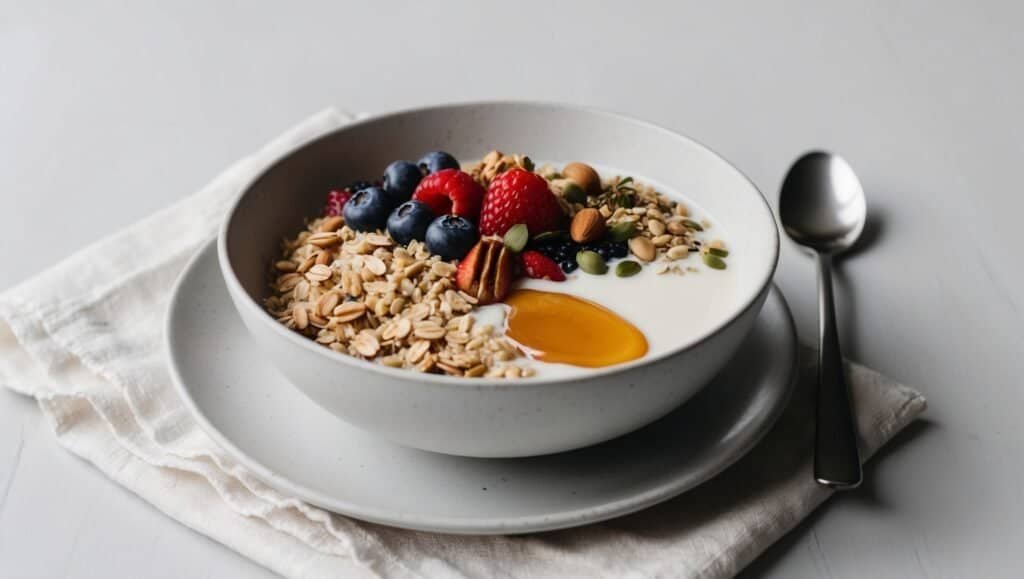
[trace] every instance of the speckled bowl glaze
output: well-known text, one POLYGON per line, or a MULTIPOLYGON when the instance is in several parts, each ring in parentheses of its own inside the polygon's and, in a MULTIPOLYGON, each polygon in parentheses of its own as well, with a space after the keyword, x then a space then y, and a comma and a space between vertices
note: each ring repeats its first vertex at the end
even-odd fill
POLYGON ((218 240, 219 263, 233 303, 260 350, 251 354, 266 358, 310 398, 345 421, 400 444, 441 453, 480 457, 514 457, 552 453, 591 445, 629 432, 660 418, 693 396, 727 363, 751 329, 767 295, 778 258, 779 237, 771 209, 754 185, 735 167, 699 143, 661 127, 616 114, 563 105, 532 103, 490 102, 420 108, 367 119, 346 126, 286 154, 246 187, 226 216, 218 240), (302 228, 305 218, 319 212, 326 189, 375 173, 393 159, 415 158, 425 150, 446 150, 461 159, 478 158, 496 146, 507 151, 523 151, 538 159, 584 159, 595 164, 624 168, 681 192, 709 213, 729 233, 730 267, 738 269, 735 307, 710 331, 662 354, 568 378, 543 377, 515 380, 468 379, 394 369, 337 353, 293 332, 276 322, 260 305, 268 294, 267 267, 279 251, 279 241, 302 228))

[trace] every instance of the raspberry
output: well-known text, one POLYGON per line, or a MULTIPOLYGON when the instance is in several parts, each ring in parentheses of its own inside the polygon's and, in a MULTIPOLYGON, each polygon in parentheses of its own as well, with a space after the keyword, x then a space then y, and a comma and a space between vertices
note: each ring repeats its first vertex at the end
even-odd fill
POLYGON ((476 222, 479 217, 481 203, 485 193, 483 188, 473 180, 470 175, 457 169, 444 169, 425 176, 414 191, 412 198, 427 204, 436 216, 454 214, 476 222))
POLYGON ((323 216, 341 216, 344 206, 353 194, 347 190, 333 190, 328 193, 327 201, 323 210, 323 216))
POLYGON ((536 279, 547 279, 560 282, 565 280, 566 278, 561 268, 551 259, 538 251, 533 250, 529 250, 522 253, 520 257, 522 268, 524 272, 528 277, 536 279))
POLYGON ((512 226, 521 223, 526 224, 531 235, 560 229, 564 223, 565 216, 556 198, 550 190, 544 178, 531 172, 516 168, 505 172, 492 181, 483 202, 479 223, 481 235, 503 235, 512 226))

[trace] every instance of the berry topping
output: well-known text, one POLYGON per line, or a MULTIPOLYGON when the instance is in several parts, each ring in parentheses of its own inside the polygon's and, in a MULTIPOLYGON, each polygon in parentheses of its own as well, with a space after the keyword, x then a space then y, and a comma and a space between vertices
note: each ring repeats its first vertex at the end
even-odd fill
POLYGON ((479 274, 481 255, 487 251, 484 247, 488 240, 482 240, 475 245, 470 250, 458 263, 455 278, 456 287, 463 291, 475 296, 472 292, 473 284, 479 274))
POLYGON ((323 209, 323 216, 336 216, 341 215, 345 205, 352 195, 349 190, 333 190, 328 193, 326 204, 323 209))
POLYGON ((382 180, 382 187, 396 202, 403 202, 409 199, 423 177, 418 166, 408 161, 394 161, 385 168, 382 180))
POLYGON ((531 232, 545 232, 560 229, 565 220, 565 216, 556 198, 551 192, 545 179, 537 174, 516 168, 501 174, 492 181, 484 199, 479 221, 481 234, 488 235, 503 235, 512 226, 518 223, 525 223, 531 232))
POLYGON ((387 231, 394 240, 401 244, 406 245, 414 240, 424 240, 428 226, 434 219, 434 214, 425 203, 414 200, 410 200, 397 207, 389 216, 387 222, 387 231))
POLYGON ((373 186, 356 192, 344 206, 343 215, 348 226, 358 231, 374 231, 385 228, 388 217, 395 205, 391 197, 380 187, 373 186))
POLYGON ((629 252, 628 244, 623 241, 604 240, 599 242, 584 244, 577 243, 567 238, 550 238, 531 242, 530 248, 539 252, 556 261, 564 272, 569 273, 576 270, 579 266, 575 258, 580 251, 591 251, 598 254, 605 262, 626 257, 629 252))
POLYGON ((435 151, 426 154, 417 162, 418 166, 424 175, 435 173, 444 169, 460 169, 460 164, 451 154, 441 151, 435 151))
POLYGON ((425 239, 427 248, 430 252, 438 255, 447 260, 463 258, 477 241, 479 237, 476 226, 466 218, 456 215, 442 215, 432 221, 426 230, 425 239))
POLYGON ((478 219, 481 205, 484 195, 484 189, 468 174, 457 169, 448 168, 428 175, 420 182, 413 195, 413 199, 421 201, 430 206, 435 215, 454 214, 474 221, 478 219))
POLYGON ((553 281, 564 281, 566 278, 561 268, 549 257, 537 251, 529 250, 522 253, 520 257, 523 271, 528 277, 536 279, 547 279, 553 281))

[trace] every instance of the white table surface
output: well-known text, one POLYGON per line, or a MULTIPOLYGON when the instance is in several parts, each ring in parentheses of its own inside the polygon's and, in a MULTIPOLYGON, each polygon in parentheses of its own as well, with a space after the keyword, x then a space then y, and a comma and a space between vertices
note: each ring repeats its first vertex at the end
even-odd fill
MULTIPOLYGON (((865 487, 834 499, 749 569, 750 577, 1008 577, 1024 575, 1024 501, 1020 371, 1024 369, 1022 236, 1024 143, 1021 2, 688 2, 666 7, 637 0, 609 8, 586 2, 544 3, 409 2, 346 7, 334 2, 269 9, 248 3, 0 2, 0 8, 0 288, 11 286, 82 246, 182 197, 286 127, 329 104, 369 113, 446 101, 497 98, 553 100, 587 104, 643 117, 689 134, 727 156, 773 198, 789 161, 808 148, 823 147, 842 152, 860 174, 881 229, 874 246, 845 263, 839 283, 840 310, 846 354, 922 390, 930 400, 928 416, 868 467, 865 487)), ((0 390, 0 577, 260 577, 271 573, 169 519, 60 448, 31 401, 0 390)), ((793 306, 804 341, 813 340, 815 325, 813 273, 809 261, 787 245, 777 279, 793 306)))

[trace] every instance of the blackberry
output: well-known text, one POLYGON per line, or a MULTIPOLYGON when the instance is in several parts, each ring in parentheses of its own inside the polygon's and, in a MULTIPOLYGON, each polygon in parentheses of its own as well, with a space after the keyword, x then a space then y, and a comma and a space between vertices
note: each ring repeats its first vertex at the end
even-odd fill
POLYGON ((628 248, 628 244, 625 242, 612 242, 612 256, 615 258, 623 258, 627 256, 629 252, 628 248))
POLYGON ((531 248, 551 258, 556 252, 555 246, 551 243, 547 241, 533 244, 531 248))
POLYGON ((578 268, 578 264, 574 259, 569 260, 564 260, 559 263, 559 267, 566 273, 570 273, 574 271, 578 268))
POLYGON ((554 257, 555 261, 574 260, 578 250, 574 248, 564 248, 557 251, 554 257))

